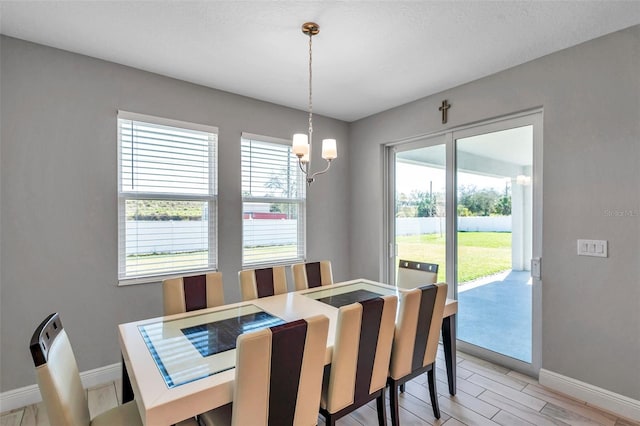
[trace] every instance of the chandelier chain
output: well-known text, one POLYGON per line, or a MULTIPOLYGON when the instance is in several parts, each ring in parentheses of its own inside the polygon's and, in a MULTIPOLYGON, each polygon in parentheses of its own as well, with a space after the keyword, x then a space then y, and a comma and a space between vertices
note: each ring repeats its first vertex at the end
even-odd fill
POLYGON ((309 139, 311 144, 313 131, 312 118, 313 105, 312 102, 312 37, 313 35, 311 31, 309 34, 309 100, 308 104, 309 114, 309 139))

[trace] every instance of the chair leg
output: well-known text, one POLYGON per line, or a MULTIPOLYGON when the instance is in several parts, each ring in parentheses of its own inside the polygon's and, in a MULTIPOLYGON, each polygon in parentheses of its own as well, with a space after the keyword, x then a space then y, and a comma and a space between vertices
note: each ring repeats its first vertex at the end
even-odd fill
POLYGON ((385 387, 383 387, 380 395, 376 398, 378 417, 378 422, 379 426, 385 426, 387 425, 385 397, 385 387))
POLYGON ((435 418, 438 419, 440 418, 440 412, 439 408, 437 392, 435 376, 435 364, 428 372, 428 384, 430 395, 431 402, 435 418))
POLYGON ((405 383, 404 383, 400 385, 399 389, 401 393, 404 393, 405 391, 405 383))
POLYGON ((334 416, 326 410, 322 409, 321 408, 320 413, 324 418, 326 426, 335 426, 336 422, 336 416, 334 416))
POLYGON ((394 384, 390 384, 389 389, 391 393, 390 396, 390 402, 391 420, 392 426, 399 426, 399 419, 398 394, 398 390, 399 392, 398 386, 394 384))

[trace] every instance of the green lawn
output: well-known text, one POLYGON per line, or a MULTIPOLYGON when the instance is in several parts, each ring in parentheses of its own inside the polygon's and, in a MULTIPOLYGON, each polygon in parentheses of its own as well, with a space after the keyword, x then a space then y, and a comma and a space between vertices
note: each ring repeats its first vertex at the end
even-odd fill
POLYGON ((291 245, 265 246, 252 247, 245 249, 245 259, 249 259, 253 262, 267 262, 272 259, 273 254, 277 253, 279 259, 287 258, 292 259, 297 259, 297 246, 293 244, 291 245))
MULTIPOLYGON (((462 283, 512 268, 511 267, 511 233, 487 232, 458 232, 458 282, 462 283)), ((439 265, 438 281, 445 281, 446 273, 445 250, 445 238, 435 234, 424 234, 420 235, 404 236, 397 238, 398 251, 398 259, 402 259, 435 263, 439 265)), ((130 274, 138 274, 154 270, 160 265, 172 262, 177 269, 207 268, 208 262, 206 252, 194 252, 190 253, 127 256, 127 268, 130 274)), ((296 245, 284 245, 282 246, 258 247, 250 248, 247 252, 247 258, 257 262, 268 262, 275 249, 283 257, 296 258, 296 245)))
POLYGON ((148 272, 153 273, 171 264, 174 270, 189 269, 203 269, 208 267, 208 256, 206 251, 200 251, 198 252, 153 254, 145 255, 131 255, 126 257, 127 267, 127 272, 131 275, 137 275, 148 272))
MULTIPOLYGON (((458 232, 458 282, 462 283, 499 272, 511 268, 511 233, 501 232, 458 232)), ((439 265, 438 281, 445 281, 446 271, 445 237, 438 234, 421 234, 423 235, 402 236, 397 238, 398 254, 398 259, 435 263, 439 265)))
MULTIPOLYGON (((173 264, 176 269, 194 269, 207 268, 208 264, 207 251, 194 252, 170 254, 166 253, 162 254, 154 254, 134 256, 127 256, 127 269, 129 273, 135 275, 147 272, 152 272, 165 265, 169 264, 173 264)), ((251 247, 245 253, 248 259, 257 263, 269 261, 274 253, 278 254, 279 258, 287 258, 296 259, 296 245, 280 245, 278 246, 269 246, 251 247)))

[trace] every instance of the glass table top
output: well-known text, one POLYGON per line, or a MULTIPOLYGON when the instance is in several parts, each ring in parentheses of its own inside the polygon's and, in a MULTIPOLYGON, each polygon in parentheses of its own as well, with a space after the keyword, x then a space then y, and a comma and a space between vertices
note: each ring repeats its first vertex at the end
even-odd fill
POLYGON ((338 308, 349 304, 362 301, 381 296, 392 295, 398 296, 398 292, 397 288, 391 288, 366 282, 358 282, 350 284, 335 286, 330 285, 308 291, 303 295, 338 308))
POLYGON ((254 305, 250 304, 234 308, 217 311, 174 320, 163 321, 137 326, 153 358, 165 381, 167 387, 171 388, 233 368, 235 364, 235 349, 237 337, 243 333, 282 324, 283 320, 266 312, 254 305))

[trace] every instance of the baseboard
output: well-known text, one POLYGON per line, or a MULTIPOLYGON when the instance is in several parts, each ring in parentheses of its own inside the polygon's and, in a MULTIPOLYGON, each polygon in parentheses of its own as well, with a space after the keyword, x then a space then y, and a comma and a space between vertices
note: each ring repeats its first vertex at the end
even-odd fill
POLYGON ((85 388, 89 388, 108 383, 121 378, 122 370, 121 363, 116 363, 110 365, 91 370, 85 371, 80 374, 84 389, 85 388))
POLYGON ((640 422, 640 401, 600 388, 595 386, 542 368, 539 373, 539 383, 544 386, 575 398, 586 402, 590 405, 594 406, 624 418, 640 422))
MULTIPOLYGON (((4 412, 29 405, 39 403, 42 399, 38 386, 34 384, 20 388, 0 393, 0 412, 4 412)), ((121 363, 114 364, 83 372, 80 373, 82 383, 85 388, 89 388, 108 383, 120 378, 121 376, 121 363)))

